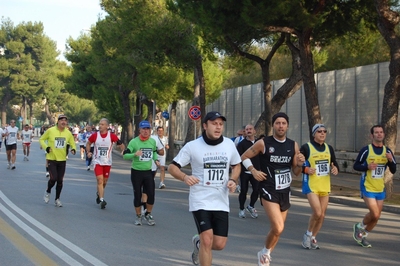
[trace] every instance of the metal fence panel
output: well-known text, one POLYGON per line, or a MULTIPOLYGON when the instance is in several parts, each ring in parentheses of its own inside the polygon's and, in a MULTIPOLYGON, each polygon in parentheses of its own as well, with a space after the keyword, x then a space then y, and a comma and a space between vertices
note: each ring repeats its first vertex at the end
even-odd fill
POLYGON ((337 150, 343 150, 343 151, 355 149, 354 141, 355 137, 355 116, 356 112, 355 99, 355 94, 354 90, 355 86, 355 69, 350 69, 346 70, 337 70, 335 75, 336 85, 336 115, 335 119, 336 127, 332 133, 335 137, 336 141, 335 142, 337 150))
MULTIPOLYGON (((389 61, 377 64, 315 74, 315 78, 318 90, 318 97, 322 120, 329 132, 327 142, 334 146, 336 150, 347 151, 357 151, 370 142, 369 131, 372 125, 380 122, 381 117, 384 89, 389 77, 389 61)), ((227 119, 224 135, 230 137, 235 136, 238 129, 249 123, 255 124, 264 110, 264 97, 261 83, 225 90, 217 100, 206 107, 206 112, 213 110, 221 112, 227 119)), ((303 87, 282 105, 281 111, 286 112, 290 118, 288 136, 301 144, 309 141, 309 129, 303 87)), ((185 140, 188 124, 188 117, 187 112, 192 102, 179 101, 177 108, 177 121, 176 132, 177 140, 185 140)), ((273 96, 284 83, 286 79, 271 81, 273 96)), ((400 141, 397 142, 396 150, 400 150, 400 141)), ((397 129, 400 133, 400 123, 397 129)))
POLYGON ((318 89, 318 97, 322 122, 326 127, 329 133, 327 135, 326 141, 332 145, 336 146, 335 143, 335 135, 330 133, 334 132, 335 125, 336 101, 335 74, 334 70, 329 72, 324 72, 317 75, 316 80, 317 85, 318 89))
POLYGON ((377 124, 379 119, 378 100, 378 95, 377 82, 378 78, 377 71, 377 64, 374 65, 355 67, 356 75, 356 86, 355 90, 356 94, 356 133, 359 137, 355 139, 355 149, 358 150, 362 148, 366 143, 370 142, 369 134, 369 130, 372 125, 377 124), (376 88, 371 91, 371 87, 376 88))

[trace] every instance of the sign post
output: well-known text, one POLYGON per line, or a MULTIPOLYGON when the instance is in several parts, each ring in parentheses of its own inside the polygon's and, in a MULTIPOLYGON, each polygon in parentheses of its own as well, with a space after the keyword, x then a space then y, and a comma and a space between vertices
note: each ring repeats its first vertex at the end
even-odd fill
MULTIPOLYGON (((189 118, 190 118, 195 121, 200 119, 201 117, 201 112, 200 107, 195 105, 195 106, 190 107, 189 111, 188 109, 188 114, 189 118)), ((194 138, 195 140, 197 136, 196 135, 197 130, 196 129, 196 121, 194 124, 194 138)))

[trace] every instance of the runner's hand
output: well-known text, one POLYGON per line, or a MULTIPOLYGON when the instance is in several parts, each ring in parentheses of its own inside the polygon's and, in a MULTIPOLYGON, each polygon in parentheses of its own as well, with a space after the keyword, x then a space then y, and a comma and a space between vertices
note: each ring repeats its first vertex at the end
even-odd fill
POLYGON ((261 171, 259 171, 255 169, 254 168, 251 172, 253 176, 256 180, 261 182, 262 181, 266 180, 267 178, 267 174, 261 171))
POLYGON ((303 154, 302 153, 298 153, 297 156, 297 166, 301 167, 304 163, 305 162, 305 158, 303 154))
POLYGON ((199 183, 200 180, 196 177, 195 176, 185 175, 184 180, 183 180, 185 184, 189 185, 190 186, 194 185, 198 183, 199 183))
POLYGON ((337 175, 338 173, 338 169, 333 163, 332 161, 331 166, 331 172, 333 175, 337 175))
POLYGON ((369 164, 368 165, 368 169, 371 170, 375 170, 377 167, 379 165, 373 162, 369 164))
POLYGON ((234 192, 236 191, 237 183, 232 180, 228 180, 227 186, 229 190, 229 192, 233 193, 234 192))
POLYGON ((393 162, 393 157, 391 152, 387 151, 386 155, 386 159, 387 158, 389 162, 393 162))

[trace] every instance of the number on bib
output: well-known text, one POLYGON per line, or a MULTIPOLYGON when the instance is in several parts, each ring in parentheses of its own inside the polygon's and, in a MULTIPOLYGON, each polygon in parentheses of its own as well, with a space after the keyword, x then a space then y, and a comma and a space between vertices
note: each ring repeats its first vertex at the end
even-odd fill
POLYGON ((278 169, 276 170, 275 171, 275 189, 277 190, 281 190, 290 187, 291 181, 292 181, 290 169, 278 169))
POLYGON ((329 165, 329 161, 327 160, 319 160, 315 162, 316 164, 316 175, 319 176, 324 176, 329 175, 330 168, 329 165))
POLYGON ((150 161, 152 158, 153 154, 153 150, 150 148, 143 148, 141 149, 142 153, 142 154, 139 159, 141 161, 150 161))
POLYGON ((203 185, 206 186, 211 186, 218 187, 223 186, 225 178, 226 179, 227 179, 226 174, 226 162, 206 162, 208 163, 204 163, 204 172, 203 185))
POLYGON ((376 169, 372 170, 372 177, 375 178, 383 178, 385 169, 385 165, 381 165, 381 164, 377 166, 376 169))
POLYGON ((100 147, 98 148, 99 152, 99 156, 102 157, 107 157, 108 153, 108 147, 100 147))
POLYGON ((55 140, 55 148, 60 149, 65 148, 65 145, 66 139, 62 137, 56 137, 55 140))

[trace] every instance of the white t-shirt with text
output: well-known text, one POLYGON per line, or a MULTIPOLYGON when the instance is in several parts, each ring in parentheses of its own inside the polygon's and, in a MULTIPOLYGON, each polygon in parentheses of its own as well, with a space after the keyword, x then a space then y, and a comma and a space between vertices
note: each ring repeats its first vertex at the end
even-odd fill
POLYGON ((200 182, 190 187, 189 200, 189 211, 196 211, 201 209, 211 211, 224 211, 229 212, 229 192, 227 185, 229 178, 229 169, 231 165, 236 165, 242 162, 235 145, 231 139, 224 137, 223 142, 215 146, 209 145, 204 141, 203 136, 187 143, 179 152, 174 161, 183 167, 191 163, 192 175, 199 178, 200 182))

